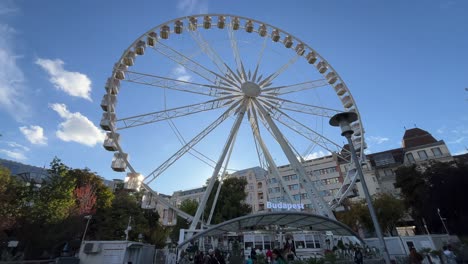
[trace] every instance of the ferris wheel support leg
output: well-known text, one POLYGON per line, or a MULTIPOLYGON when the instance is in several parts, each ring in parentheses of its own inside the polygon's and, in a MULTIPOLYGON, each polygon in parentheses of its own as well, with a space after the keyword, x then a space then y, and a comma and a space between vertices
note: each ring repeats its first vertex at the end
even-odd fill
MULTIPOLYGON (((204 211, 207 201, 212 190, 216 179, 218 175, 225 158, 237 132, 240 126, 246 110, 246 101, 243 101, 239 108, 238 116, 237 117, 226 142, 222 153, 216 165, 213 173, 206 190, 198 207, 195 215, 190 227, 190 230, 195 230, 202 214, 204 211)), ((189 232, 188 237, 190 237, 194 234, 189 232)))
POLYGON ((268 163, 269 170, 273 173, 274 177, 276 177, 279 181, 282 188, 286 191, 288 199, 290 203, 293 203, 293 197, 288 188, 285 188, 285 186, 278 170, 278 168, 272 157, 261 136, 258 127, 258 120, 256 114, 256 112, 252 111, 253 113, 249 119, 251 125, 254 138, 258 143, 260 147, 260 149, 263 153, 268 163))
POLYGON ((308 177, 304 169, 294 154, 283 135, 272 119, 268 112, 264 108, 259 102, 255 100, 256 105, 263 117, 270 127, 271 130, 291 165, 295 172, 299 177, 306 187, 309 198, 313 205, 316 210, 317 214, 319 214, 335 220, 335 217, 329 206, 327 205, 316 189, 311 181, 308 177))

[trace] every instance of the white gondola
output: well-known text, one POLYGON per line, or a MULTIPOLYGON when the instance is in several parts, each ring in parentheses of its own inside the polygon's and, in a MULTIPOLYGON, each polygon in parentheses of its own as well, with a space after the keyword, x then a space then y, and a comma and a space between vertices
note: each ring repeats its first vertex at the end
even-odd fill
POLYGON ((157 33, 155 32, 151 32, 148 34, 147 41, 148 46, 154 47, 156 43, 157 39, 157 33))
POLYGON ((198 19, 195 17, 190 17, 189 20, 189 29, 192 31, 196 30, 198 26, 198 19))
POLYGON ((166 25, 163 25, 160 30, 160 37, 163 39, 168 39, 169 37, 170 31, 170 27, 166 25))
POLYGON ((271 34, 271 37, 274 42, 278 42, 280 40, 280 36, 279 31, 280 30, 274 29, 271 34))
MULTIPOLYGON (((346 195, 347 198, 353 198, 358 196, 358 191, 354 185, 348 192, 346 195)), ((343 191, 345 191, 349 188, 349 184, 346 184, 343 189, 343 191)))
POLYGON ((265 37, 267 34, 267 27, 263 24, 259 26, 258 32, 261 37, 265 37))
POLYGON ((107 134, 106 132, 106 137, 103 144, 104 148, 109 151, 116 151, 118 150, 117 145, 119 142, 120 138, 120 134, 112 132, 108 132, 107 134))
POLYGON ((111 131, 115 126, 115 113, 112 113, 106 112, 104 113, 103 114, 100 123, 101 128, 106 131, 111 131))
POLYGON ((126 159, 127 161, 128 154, 126 153, 115 152, 114 155, 111 166, 112 169, 117 172, 123 172, 126 170, 127 166, 126 159))
POLYGON ((115 68, 115 76, 114 76, 116 79, 123 80, 125 79, 125 72, 127 71, 128 67, 128 66, 122 63, 118 64, 117 64, 115 68))
POLYGON ((348 95, 349 96, 345 96, 341 98, 341 100, 343 104, 344 107, 347 108, 351 108, 349 107, 353 106, 353 102, 350 96, 348 95))
POLYGON ((203 28, 206 29, 210 29, 212 24, 212 20, 210 16, 205 16, 204 19, 203 24, 203 28))
POLYGON ((253 22, 250 20, 249 19, 246 23, 245 28, 246 32, 251 33, 253 32, 254 26, 253 22))
POLYGON ((305 47, 303 43, 300 43, 296 45, 295 50, 298 55, 301 56, 305 53, 305 47))
POLYGON ((353 144, 355 148, 356 151, 359 152, 362 150, 367 148, 367 144, 365 142, 363 146, 362 143, 360 142, 362 142, 360 137, 357 139, 353 139, 353 144))
POLYGON ((334 84, 338 79, 338 77, 336 73, 334 72, 329 72, 326 76, 327 82, 330 84, 334 84))
POLYGON ((135 61, 136 56, 135 52, 131 51, 128 51, 126 55, 123 60, 124 64, 127 66, 133 66, 135 61))
POLYGON ((218 18, 217 27, 220 29, 224 29, 225 25, 225 17, 223 16, 219 16, 218 18))
POLYGON ((115 112, 115 105, 117 101, 117 97, 115 95, 109 94, 105 94, 102 99, 101 102, 101 107, 103 111, 114 112, 115 112))
POLYGON ((106 92, 115 95, 117 95, 119 91, 120 87, 120 80, 119 80, 115 78, 108 78, 105 86, 106 92))
POLYGON ((351 124, 351 128, 353 129, 355 137, 356 136, 360 136, 361 134, 361 128, 359 122, 355 122, 351 124))
POLYGON ((317 61, 317 57, 315 53, 315 52, 312 51, 308 53, 306 57, 307 60, 309 64, 313 64, 317 61))
POLYGON ((240 21, 238 17, 234 17, 231 23, 231 25, 233 30, 238 30, 240 27, 240 21))
POLYGON ((344 87, 343 83, 339 83, 335 85, 334 88, 334 89, 337 94, 337 95, 341 96, 342 95, 346 92, 345 85, 344 87))
POLYGON ((135 47, 135 52, 136 54, 142 56, 140 55, 144 55, 146 46, 146 43, 144 41, 140 40, 141 41, 138 41, 135 47))
POLYGON ((293 41, 291 36, 286 36, 284 40, 283 41, 284 46, 287 48, 291 48, 293 44, 293 41))
POLYGON ((177 34, 181 34, 183 31, 183 22, 179 20, 178 19, 175 23, 174 28, 174 32, 177 34))
POLYGON ((127 176, 125 177, 124 184, 124 188, 129 190, 138 191, 140 190, 142 182, 144 178, 140 173, 127 173, 127 176))
POLYGON ((328 67, 328 66, 325 61, 320 61, 317 65, 317 67, 316 65, 318 71, 323 74, 324 73, 327 71, 328 67))

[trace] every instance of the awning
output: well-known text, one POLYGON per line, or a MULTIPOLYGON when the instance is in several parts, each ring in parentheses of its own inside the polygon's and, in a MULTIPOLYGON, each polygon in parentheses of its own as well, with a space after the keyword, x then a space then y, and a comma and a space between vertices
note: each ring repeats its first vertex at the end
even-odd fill
POLYGON ((233 219, 227 221, 211 227, 197 234, 178 245, 178 249, 182 247, 186 244, 201 237, 210 236, 216 236, 224 234, 228 232, 240 232, 251 231, 265 227, 271 227, 276 226, 286 230, 301 230, 325 232, 328 231, 337 236, 353 236, 360 240, 363 244, 364 243, 355 232, 345 225, 335 220, 330 219, 326 217, 309 213, 301 212, 295 212, 284 211, 282 212, 274 212, 254 214, 248 215, 233 219))

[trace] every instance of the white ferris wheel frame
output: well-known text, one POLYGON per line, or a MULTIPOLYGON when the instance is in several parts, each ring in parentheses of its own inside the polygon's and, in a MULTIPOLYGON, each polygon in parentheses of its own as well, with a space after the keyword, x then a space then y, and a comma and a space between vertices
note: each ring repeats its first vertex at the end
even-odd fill
MULTIPOLYGON (((125 163, 123 171, 129 170, 131 175, 138 178, 139 186, 154 197, 159 202, 172 209, 180 216, 192 222, 190 229, 195 230, 199 221, 215 182, 222 168, 226 168, 235 138, 241 122, 246 114, 251 127, 258 154, 264 158, 273 177, 277 177, 289 200, 292 201, 292 195, 283 182, 273 158, 259 132, 259 120, 276 139, 307 192, 317 214, 334 218, 331 210, 340 205, 354 186, 358 178, 356 168, 350 159, 346 176, 341 187, 330 204, 326 203, 320 195, 315 185, 307 175, 293 148, 277 127, 276 122, 283 124, 311 141, 322 146, 330 143, 339 147, 337 144, 290 117, 280 109, 330 117, 336 114, 335 110, 291 101, 277 96, 280 95, 325 86, 333 86, 346 111, 353 111, 359 116, 353 127, 359 134, 353 136, 353 141, 359 151, 361 163, 365 161, 363 150, 366 146, 364 139, 364 131, 359 112, 352 95, 341 77, 328 62, 316 51, 298 38, 275 26, 250 18, 225 14, 202 14, 192 16, 185 16, 165 22, 149 30, 139 37, 125 50, 115 66, 106 86, 106 92, 101 104, 104 111, 101 127, 108 131, 105 143, 106 149, 116 152, 115 156, 125 163), (183 155, 192 150, 195 145, 227 118, 235 115, 237 116, 221 155, 216 163, 214 171, 195 216, 185 213, 150 188, 149 183, 157 177, 183 155), (118 130, 129 128, 219 108, 230 106, 222 115, 186 144, 177 152, 143 179, 130 163, 119 142, 118 130), (121 119, 115 118, 115 104, 121 80, 141 84, 212 96, 214 99, 204 102, 121 119), (275 72, 267 77, 257 76, 259 61, 253 76, 245 71, 238 48, 235 33, 238 29, 280 42, 287 48, 294 49, 297 55, 275 72), (137 55, 143 55, 147 47, 151 48, 213 84, 208 85, 131 71, 127 68, 132 65, 137 55), (202 52, 209 57, 223 75, 212 71, 174 49, 164 44, 164 40, 171 34, 187 33, 191 34, 202 52), (299 58, 307 60, 325 79, 278 87, 270 87, 272 81, 299 58), (229 37, 234 55, 237 69, 229 68, 199 33, 199 29, 207 28, 216 27, 229 30, 229 37), (259 89, 263 93, 262 98, 258 98, 259 89), (256 85, 245 85, 248 81, 256 85), (214 17, 218 18, 216 23, 212 21, 214 17)), ((216 196, 220 193, 218 188, 216 196)))

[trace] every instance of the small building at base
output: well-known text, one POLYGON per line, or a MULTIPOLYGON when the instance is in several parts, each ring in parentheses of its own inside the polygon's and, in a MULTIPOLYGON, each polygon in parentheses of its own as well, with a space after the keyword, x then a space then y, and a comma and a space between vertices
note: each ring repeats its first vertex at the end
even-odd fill
POLYGON ((153 245, 145 244, 140 242, 124 241, 84 241, 80 249, 79 254, 80 264, 98 264, 102 263, 111 264, 132 264, 153 263, 153 261, 155 250, 153 245))

